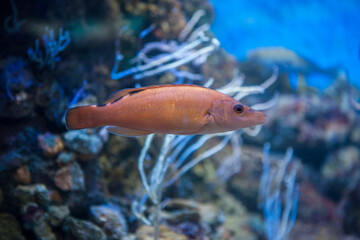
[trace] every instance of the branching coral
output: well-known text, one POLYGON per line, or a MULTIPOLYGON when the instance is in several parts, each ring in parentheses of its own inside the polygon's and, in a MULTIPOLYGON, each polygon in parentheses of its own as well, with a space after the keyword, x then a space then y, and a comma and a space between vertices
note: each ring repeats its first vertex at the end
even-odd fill
MULTIPOLYGON (((191 80, 202 79, 201 75, 196 75, 189 73, 176 70, 176 68, 187 63, 191 62, 198 65, 205 61, 210 54, 219 47, 219 41, 215 38, 207 37, 204 32, 209 29, 209 25, 204 25, 194 30, 193 28, 200 18, 200 17, 204 15, 204 11, 200 10, 194 14, 180 34, 177 41, 163 42, 164 41, 146 43, 138 53, 134 61, 138 64, 134 67, 119 72, 120 63, 123 57, 118 48, 120 42, 116 42, 117 49, 115 56, 115 62, 112 70, 111 77, 116 80, 132 75, 134 79, 140 79, 168 71, 173 71, 174 75, 191 78, 191 80), (153 52, 161 52, 155 56, 149 56, 153 52)), ((141 38, 154 28, 151 26, 139 34, 141 38)))
POLYGON ((272 166, 269 155, 270 149, 270 144, 266 143, 264 147, 263 156, 264 163, 263 164, 263 170, 259 190, 259 207, 263 209, 265 221, 265 233, 269 240, 286 240, 295 222, 299 190, 299 186, 296 182, 296 175, 299 165, 295 162, 290 166, 292 158, 293 152, 291 148, 288 149, 283 160, 279 162, 276 167, 272 166), (285 192, 281 191, 285 186, 285 192))
POLYGON ((63 51, 67 47, 70 42, 70 35, 68 31, 63 31, 62 27, 59 30, 58 40, 55 39, 54 29, 45 28, 45 33, 42 37, 42 43, 44 47, 44 52, 40 48, 40 44, 39 39, 36 39, 35 44, 35 49, 29 48, 27 52, 30 59, 35 62, 39 63, 38 67, 41 68, 48 66, 54 69, 55 62, 60 61, 60 57, 58 56, 59 52, 63 51))

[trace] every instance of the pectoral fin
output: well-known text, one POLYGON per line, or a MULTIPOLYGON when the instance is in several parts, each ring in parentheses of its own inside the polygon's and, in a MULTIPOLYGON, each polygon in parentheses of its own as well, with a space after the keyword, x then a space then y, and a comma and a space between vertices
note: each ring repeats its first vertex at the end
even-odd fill
POLYGON ((106 130, 111 133, 123 136, 140 136, 145 135, 152 134, 151 132, 140 130, 133 129, 127 128, 116 127, 112 126, 113 127, 107 127, 106 130))

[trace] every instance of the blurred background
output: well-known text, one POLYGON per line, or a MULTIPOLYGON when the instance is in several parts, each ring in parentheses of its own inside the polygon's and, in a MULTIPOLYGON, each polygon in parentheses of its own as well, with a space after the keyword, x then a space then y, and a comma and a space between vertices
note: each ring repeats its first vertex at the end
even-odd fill
MULTIPOLYGON (((261 47, 282 47, 292 50, 302 57, 312 62, 322 69, 329 69, 336 68, 347 72, 349 81, 359 87, 360 83, 359 51, 360 47, 360 19, 359 15, 360 5, 356 0, 350 0, 340 4, 336 1, 329 0, 323 1, 277 1, 273 2, 263 1, 231 1, 225 4, 221 1, 212 0, 215 13, 215 18, 211 28, 222 44, 223 48, 241 60, 245 59, 251 50, 261 47)), ((307 84, 323 90, 333 82, 332 77, 314 72, 307 79, 307 84)))

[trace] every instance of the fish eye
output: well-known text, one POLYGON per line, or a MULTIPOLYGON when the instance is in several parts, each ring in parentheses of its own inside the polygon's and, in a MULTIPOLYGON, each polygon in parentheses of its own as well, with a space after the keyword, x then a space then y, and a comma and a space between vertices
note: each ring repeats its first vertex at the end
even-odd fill
POLYGON ((244 106, 240 104, 237 104, 233 106, 233 110, 237 113, 240 114, 244 112, 244 106))

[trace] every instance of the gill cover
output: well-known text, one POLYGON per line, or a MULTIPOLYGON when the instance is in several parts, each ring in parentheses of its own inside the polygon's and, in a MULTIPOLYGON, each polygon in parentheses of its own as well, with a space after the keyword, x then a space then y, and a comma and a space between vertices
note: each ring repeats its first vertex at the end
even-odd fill
POLYGON ((232 101, 228 99, 222 98, 223 99, 218 99, 213 102, 210 112, 214 117, 215 122, 219 125, 224 125, 224 124, 226 120, 226 116, 225 112, 227 107, 231 106, 232 102, 232 101))

